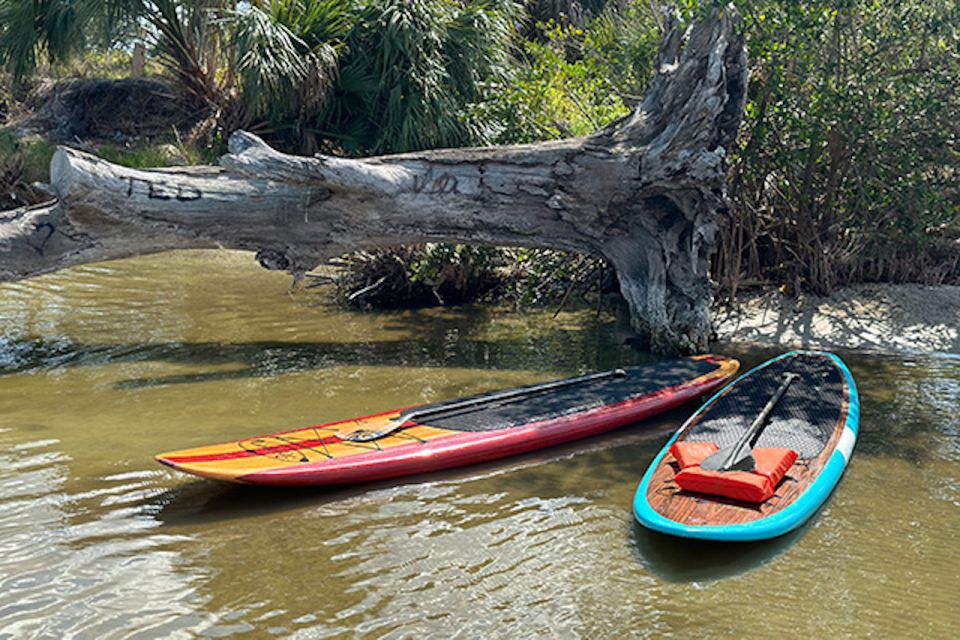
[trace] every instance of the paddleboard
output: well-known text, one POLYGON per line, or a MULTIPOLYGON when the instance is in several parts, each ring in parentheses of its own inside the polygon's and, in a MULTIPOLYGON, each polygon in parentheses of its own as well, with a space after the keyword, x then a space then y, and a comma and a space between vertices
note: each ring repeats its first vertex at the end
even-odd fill
POLYGON ((759 365, 711 398, 684 423, 651 463, 637 489, 634 501, 635 516, 643 526, 667 534, 689 538, 729 541, 761 540, 781 536, 806 522, 827 499, 838 482, 852 454, 858 433, 860 409, 857 389, 851 373, 839 357, 830 353, 811 351, 790 352, 759 365), (698 463, 719 449, 730 451, 771 402, 775 402, 750 445, 757 467, 749 471, 704 471, 698 463), (761 491, 767 481, 772 495, 759 503, 750 494, 761 491), (782 477, 771 483, 778 464, 782 477))
POLYGON ((647 418, 712 392, 727 382, 739 368, 738 360, 712 355, 658 362, 582 377, 379 413, 367 416, 215 445, 160 454, 155 459, 177 470, 217 480, 266 485, 309 486, 365 482, 456 467, 514 455, 594 435, 647 418))

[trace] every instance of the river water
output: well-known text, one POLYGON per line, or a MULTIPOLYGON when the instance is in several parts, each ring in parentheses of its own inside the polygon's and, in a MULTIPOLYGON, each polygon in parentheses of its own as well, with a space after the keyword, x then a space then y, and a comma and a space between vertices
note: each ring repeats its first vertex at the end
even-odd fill
MULTIPOLYGON (((630 503, 641 473, 690 408, 604 436, 494 464, 397 482, 334 490, 266 491, 193 479, 153 463, 153 454, 523 383, 640 362, 650 358, 621 345, 626 332, 614 319, 588 311, 520 313, 482 308, 378 313, 349 312, 331 307, 321 293, 288 295, 289 279, 260 269, 244 254, 193 251, 90 266, 0 287, 0 638, 353 638, 570 638, 681 637, 954 638, 960 630, 960 359, 940 356, 882 356, 842 353, 858 381, 863 401, 861 438, 845 477, 817 519, 778 541, 734 546, 677 541, 646 532, 633 522, 630 503)), ((777 352, 717 345, 750 367, 777 352)))

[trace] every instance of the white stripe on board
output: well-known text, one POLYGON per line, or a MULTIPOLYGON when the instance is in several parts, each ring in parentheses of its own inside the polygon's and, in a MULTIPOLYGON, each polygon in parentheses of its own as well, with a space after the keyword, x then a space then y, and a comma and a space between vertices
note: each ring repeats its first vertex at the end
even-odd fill
POLYGON ((846 426, 836 447, 836 450, 840 451, 845 459, 848 463, 856 440, 856 436, 853 430, 846 426))

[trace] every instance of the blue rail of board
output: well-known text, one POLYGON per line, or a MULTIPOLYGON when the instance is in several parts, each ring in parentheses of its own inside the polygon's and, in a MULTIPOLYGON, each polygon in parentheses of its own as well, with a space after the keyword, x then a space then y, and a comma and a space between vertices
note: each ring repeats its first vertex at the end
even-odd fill
POLYGON ((852 453, 858 434, 860 410, 859 396, 852 374, 840 358, 832 353, 813 351, 792 351, 762 363, 719 391, 684 423, 651 463, 639 485, 634 500, 634 515, 641 524, 656 531, 681 537, 725 541, 752 541, 772 538, 785 534, 806 522, 826 500, 840 479, 852 453), (653 509, 646 499, 649 483, 655 470, 687 424, 709 408, 713 402, 731 387, 755 372, 777 361, 798 354, 814 354, 827 356, 834 360, 845 378, 849 388, 849 406, 845 425, 841 437, 823 470, 807 490, 788 507, 769 516, 752 522, 729 525, 687 525, 668 519, 653 509))

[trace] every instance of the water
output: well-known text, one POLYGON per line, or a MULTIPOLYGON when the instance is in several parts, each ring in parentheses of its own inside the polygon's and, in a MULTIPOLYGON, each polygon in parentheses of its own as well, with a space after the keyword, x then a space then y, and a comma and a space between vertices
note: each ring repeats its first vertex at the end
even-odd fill
MULTIPOLYGON (((192 479, 154 464, 152 454, 411 404, 644 361, 646 357, 620 345, 627 332, 612 319, 589 312, 519 314, 480 308, 368 314, 332 309, 321 295, 288 295, 289 279, 261 270, 240 254, 198 252, 165 255, 72 270, 0 289, 0 638, 383 637, 537 638, 710 637, 950 638, 960 636, 960 359, 844 354, 863 396, 861 439, 843 482, 814 522, 783 539, 735 547, 677 541, 646 532, 632 522, 633 491, 645 467, 688 410, 679 410, 642 426, 491 465, 361 488, 305 491, 264 491, 192 479)), ((750 366, 776 352, 717 346, 750 366)))

